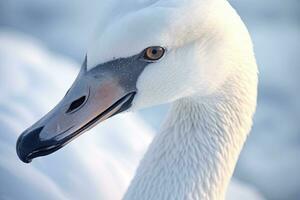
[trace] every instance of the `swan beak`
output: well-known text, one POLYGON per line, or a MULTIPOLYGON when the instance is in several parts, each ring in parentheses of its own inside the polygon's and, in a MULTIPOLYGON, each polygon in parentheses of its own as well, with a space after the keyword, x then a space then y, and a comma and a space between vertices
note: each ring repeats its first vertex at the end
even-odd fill
POLYGON ((119 59, 102 64, 88 71, 86 68, 86 59, 77 78, 65 96, 56 107, 28 129, 22 133, 18 139, 16 146, 17 153, 19 157, 23 162, 28 163, 34 158, 51 154, 64 146, 78 136, 93 127, 98 123, 110 117, 126 110, 130 107, 136 93, 136 82, 139 75, 147 64, 135 58, 129 58, 119 59))

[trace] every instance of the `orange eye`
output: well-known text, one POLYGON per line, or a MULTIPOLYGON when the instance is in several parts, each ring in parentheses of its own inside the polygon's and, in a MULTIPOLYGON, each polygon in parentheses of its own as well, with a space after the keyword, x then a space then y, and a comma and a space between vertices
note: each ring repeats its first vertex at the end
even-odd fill
POLYGON ((145 49, 144 54, 144 59, 151 61, 155 61, 158 60, 163 57, 164 53, 165 53, 165 49, 163 47, 155 46, 153 47, 147 47, 149 48, 145 49))

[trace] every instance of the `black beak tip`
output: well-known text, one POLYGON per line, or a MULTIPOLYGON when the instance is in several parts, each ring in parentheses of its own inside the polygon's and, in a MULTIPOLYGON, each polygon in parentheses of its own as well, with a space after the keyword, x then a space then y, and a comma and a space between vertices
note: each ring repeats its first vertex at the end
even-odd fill
POLYGON ((30 163, 31 161, 31 159, 28 159, 28 155, 24 149, 23 146, 23 133, 18 139, 16 145, 16 151, 19 158, 22 162, 26 163, 30 163))
POLYGON ((34 150, 37 146, 38 148, 39 139, 39 135, 43 128, 44 127, 40 127, 29 132, 30 131, 24 131, 19 137, 16 144, 16 151, 19 158, 19 159, 25 163, 30 163, 32 160, 29 156, 34 150))

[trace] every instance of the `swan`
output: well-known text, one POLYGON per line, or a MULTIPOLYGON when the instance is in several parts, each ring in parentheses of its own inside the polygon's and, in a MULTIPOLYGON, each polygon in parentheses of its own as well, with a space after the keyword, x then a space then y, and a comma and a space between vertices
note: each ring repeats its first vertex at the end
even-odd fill
POLYGON ((164 1, 141 1, 140 9, 123 13, 109 22, 97 36, 88 51, 80 72, 73 84, 59 104, 44 117, 22 133, 17 142, 17 153, 20 159, 26 163, 37 157, 51 154, 97 124, 121 112, 132 111, 159 104, 172 102, 172 107, 160 131, 154 139, 139 166, 123 199, 223 199, 240 152, 251 128, 253 115, 256 107, 258 71, 249 34, 241 19, 227 1, 223 0, 180 1, 166 0, 164 1))
MULTIPOLYGON (((1 59, 0 66, 0 89, 1 93, 0 110, 0 178, 1 176, 0 199, 9 199, 13 200, 24 199, 62 200, 69 199, 79 200, 84 199, 121 199, 128 186, 140 159, 153 137, 154 133, 135 113, 127 113, 123 115, 118 115, 96 127, 88 134, 75 141, 63 150, 44 159, 40 159, 27 166, 20 162, 14 151, 15 147, 15 141, 19 133, 52 107, 54 102, 58 101, 72 82, 79 68, 78 64, 63 56, 54 54, 46 49, 40 42, 30 36, 10 31, 2 30, 0 32, 0 55, 1 59), (63 73, 65 77, 57 77, 58 73, 63 73), (8 78, 14 73, 14 79, 8 78), (126 135, 122 130, 127 130, 126 135)), ((243 182, 233 178, 230 183, 226 196, 230 200, 238 199, 251 200, 257 200, 264 199, 256 190, 243 182)))

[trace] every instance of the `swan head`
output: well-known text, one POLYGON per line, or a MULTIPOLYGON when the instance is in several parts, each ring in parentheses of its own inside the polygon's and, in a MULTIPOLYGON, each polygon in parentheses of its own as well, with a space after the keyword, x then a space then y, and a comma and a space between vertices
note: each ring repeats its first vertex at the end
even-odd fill
POLYGON ((193 96, 206 96, 215 92, 226 80, 231 73, 236 73, 240 59, 247 60, 244 55, 252 53, 251 44, 248 34, 241 21, 225 0, 197 1, 155 1, 147 2, 147 6, 134 10, 108 21, 99 32, 91 44, 80 72, 72 86, 60 103, 50 112, 31 127, 22 133, 17 142, 17 153, 22 161, 29 162, 35 157, 47 155, 59 149, 84 132, 103 120, 126 110, 132 111, 159 104, 171 102, 183 98, 193 96), (238 43, 244 42, 243 47, 238 43))

